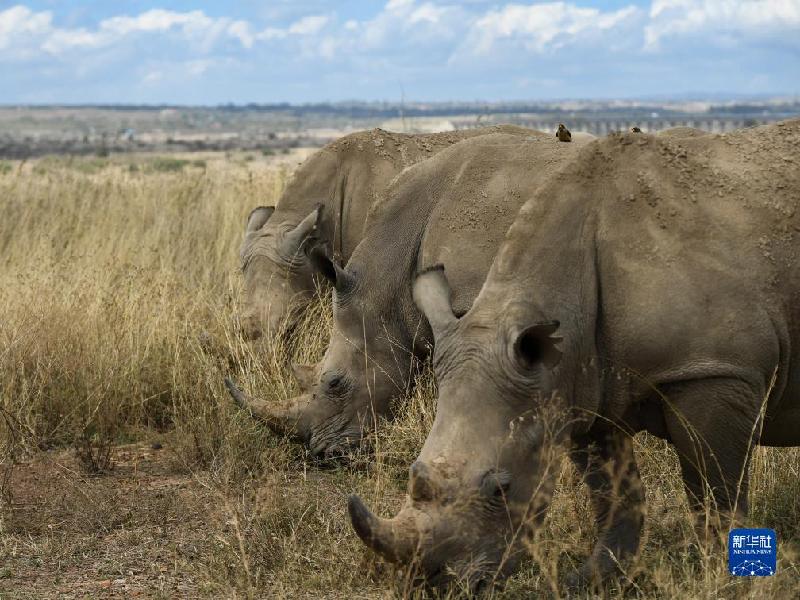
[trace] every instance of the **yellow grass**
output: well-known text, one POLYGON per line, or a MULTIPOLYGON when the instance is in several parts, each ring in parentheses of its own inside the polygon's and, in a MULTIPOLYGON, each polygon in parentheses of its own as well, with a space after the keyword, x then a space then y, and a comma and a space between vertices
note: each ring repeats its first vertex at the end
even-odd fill
MULTIPOLYGON (((237 252, 244 220, 252 206, 274 202, 286 181, 286 171, 262 158, 208 156, 197 163, 148 158, 46 159, 33 163, 5 162, 0 169, 0 454, 2 461, 0 529, 0 593, 19 598, 54 594, 64 586, 78 595, 102 595, 107 582, 135 581, 137 570, 163 564, 137 588, 147 596, 366 597, 421 595, 359 544, 346 519, 345 496, 357 491, 382 514, 394 513, 402 500, 407 468, 419 450, 433 417, 435 389, 429 376, 423 378, 412 397, 401 403, 399 421, 377 432, 374 457, 358 456, 349 467, 319 469, 300 449, 276 437, 234 409, 221 382, 229 374, 245 388, 278 399, 297 392, 285 363, 288 356, 307 362, 322 355, 331 314, 324 300, 308 315, 293 342, 250 347, 239 339, 233 318, 240 287, 237 252), (129 455, 154 457, 145 444, 153 439, 164 445, 158 476, 179 482, 185 492, 164 493, 159 482, 135 495, 113 495, 122 478, 151 476, 154 468, 126 462, 129 455), (24 472, 38 466, 57 473, 55 488, 22 485, 24 472)), ((612 598, 790 598, 800 589, 798 546, 800 539, 800 453, 795 449, 759 449, 754 458, 751 485, 752 523, 778 529, 780 542, 779 575, 757 580, 733 579, 726 574, 724 550, 710 551, 696 543, 673 451, 662 442, 641 435, 636 446, 649 500, 643 553, 626 580, 609 584, 604 594, 612 598)), ((594 536, 588 502, 573 470, 564 463, 549 516, 528 560, 496 597, 562 596, 565 571, 588 554, 594 536)))

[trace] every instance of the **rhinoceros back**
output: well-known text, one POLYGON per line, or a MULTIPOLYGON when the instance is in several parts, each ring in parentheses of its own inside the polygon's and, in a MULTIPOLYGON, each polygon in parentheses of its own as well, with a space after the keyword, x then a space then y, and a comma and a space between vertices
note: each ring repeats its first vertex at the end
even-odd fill
POLYGON ((444 265, 453 295, 453 309, 458 313, 468 310, 481 288, 497 251, 520 208, 535 193, 539 186, 573 158, 582 147, 595 138, 585 137, 570 144, 561 143, 551 134, 535 132, 526 136, 488 136, 479 143, 462 144, 452 149, 428 166, 437 173, 429 175, 445 179, 448 185, 432 212, 422 240, 417 269, 421 270, 439 263, 444 265))

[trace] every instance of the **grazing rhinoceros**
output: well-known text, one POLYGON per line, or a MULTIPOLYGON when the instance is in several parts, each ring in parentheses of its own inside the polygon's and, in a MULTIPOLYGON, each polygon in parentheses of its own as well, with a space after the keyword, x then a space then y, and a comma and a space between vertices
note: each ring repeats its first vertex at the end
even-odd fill
POLYGON ((415 272, 426 266, 439 263, 447 264, 453 285, 453 302, 457 311, 466 312, 479 291, 494 256, 520 206, 550 174, 573 157, 587 141, 562 144, 549 134, 528 131, 524 134, 491 134, 463 141, 404 172, 387 190, 387 200, 375 207, 367 222, 366 235, 344 269, 320 250, 311 253, 311 260, 334 287, 334 329, 314 392, 289 401, 288 407, 280 408, 263 401, 249 401, 229 383, 229 389, 240 404, 245 404, 274 428, 293 433, 318 456, 338 455, 360 442, 363 433, 373 427, 376 416, 390 416, 390 400, 405 393, 414 376, 413 357, 426 357, 433 337, 412 299, 411 286, 415 272))
POLYGON ((391 180, 407 167, 427 158, 459 141, 488 133, 527 131, 513 126, 496 126, 456 132, 412 135, 392 133, 378 129, 350 134, 330 144, 313 155, 298 168, 275 207, 258 207, 249 214, 240 254, 244 281, 243 299, 240 319, 244 336, 253 339, 260 337, 265 330, 275 332, 293 308, 299 311, 307 305, 315 291, 315 278, 303 248, 309 238, 331 245, 333 261, 344 265, 363 236, 364 222, 370 206, 381 196, 391 180))
POLYGON ((451 305, 448 267, 421 273, 414 285, 415 298, 430 323, 435 338, 434 369, 439 389, 435 422, 416 462, 411 467, 407 502, 394 519, 376 518, 356 496, 349 500, 350 519, 361 540, 388 559, 417 565, 434 583, 459 575, 473 584, 512 572, 527 538, 546 509, 554 477, 553 448, 563 442, 589 486, 600 539, 585 565, 566 579, 573 586, 608 574, 637 551, 643 519, 643 490, 632 451, 631 435, 643 430, 670 441, 676 449, 690 501, 699 510, 707 489, 716 508, 712 522, 747 512, 748 462, 754 444, 785 446, 800 444, 800 217, 800 120, 728 134, 675 139, 639 134, 616 135, 585 146, 575 161, 552 178, 519 212, 471 309, 461 318, 451 305))

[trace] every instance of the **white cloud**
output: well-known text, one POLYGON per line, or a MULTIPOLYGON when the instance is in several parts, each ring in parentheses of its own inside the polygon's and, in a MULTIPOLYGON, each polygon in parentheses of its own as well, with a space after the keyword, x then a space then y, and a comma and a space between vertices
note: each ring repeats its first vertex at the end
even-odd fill
POLYGON ((246 21, 230 19, 226 17, 212 18, 199 10, 180 12, 161 9, 152 9, 135 16, 115 16, 100 22, 96 36, 101 39, 103 44, 112 44, 116 39, 142 34, 168 35, 176 34, 181 38, 196 44, 203 50, 208 51, 220 39, 226 38, 236 40, 245 48, 251 48, 255 39, 250 26, 246 21))
POLYGON ((238 20, 233 22, 228 26, 227 31, 230 36, 239 40, 242 46, 249 49, 254 45, 255 37, 252 32, 250 24, 245 21, 238 20))
POLYGON ((284 29, 272 27, 269 27, 257 34, 256 38, 263 41, 278 40, 284 40, 292 36, 301 37, 307 37, 319 34, 324 27, 331 21, 330 17, 323 15, 309 15, 296 21, 284 29))
POLYGON ((16 5, 4 11, 0 12, 0 48, 4 48, 8 46, 13 36, 36 35, 49 30, 51 26, 52 15, 49 11, 38 13, 34 13, 26 7, 21 5, 16 5))
POLYGON ((95 29, 79 28, 60 28, 53 25, 52 13, 48 11, 34 12, 25 6, 19 5, 0 12, 0 49, 13 48, 12 53, 4 58, 21 59, 30 58, 37 48, 55 57, 74 50, 89 50, 121 44, 127 39, 140 35, 152 35, 157 37, 174 36, 194 44, 200 52, 207 52, 221 39, 237 40, 244 48, 251 48, 255 39, 248 22, 224 17, 220 18, 211 18, 201 11, 178 12, 160 9, 148 10, 136 16, 120 15, 101 20, 95 29))
MULTIPOLYGON (((796 81, 796 49, 800 44, 800 0, 652 0, 642 9, 629 0, 604 10, 588 0, 385 0, 366 17, 342 18, 343 9, 331 0, 277 0, 248 20, 210 15, 201 10, 180 11, 157 8, 131 15, 121 14, 71 27, 60 20, 62 3, 52 2, 53 10, 38 11, 22 4, 0 11, 0 62, 5 73, 18 79, 9 97, 22 97, 55 81, 68 81, 60 88, 72 94, 75 81, 93 81, 104 97, 127 92, 108 83, 119 74, 132 74, 135 83, 156 93, 171 94, 176 81, 189 82, 180 92, 208 81, 210 94, 227 94, 237 84, 258 99, 278 88, 281 94, 327 94, 339 86, 347 94, 375 95, 401 82, 423 97, 435 88, 447 95, 458 86, 471 97, 490 96, 510 90, 566 89, 602 77, 604 86, 639 85, 639 72, 662 81, 671 73, 673 84, 690 85, 685 74, 687 60, 717 65, 723 60, 740 68, 743 60, 761 68, 767 57, 778 57, 784 77, 772 75, 780 81, 796 81), (18 68, 5 68, 9 63, 20 63, 18 68)), ((733 85, 719 70, 719 87, 733 85)), ((789 83, 785 89, 794 90, 797 84, 789 83)))
POLYGON ((305 17, 292 24, 287 31, 291 34, 300 35, 312 35, 316 34, 328 23, 329 19, 326 15, 314 15, 305 17))
POLYGON ((498 41, 509 40, 517 42, 530 51, 541 52, 549 48, 557 48, 591 33, 608 31, 637 17, 639 11, 635 6, 629 6, 615 11, 603 12, 594 8, 585 8, 563 2, 527 5, 511 4, 499 9, 492 10, 476 21, 471 29, 469 40, 473 52, 479 54, 490 53, 498 41))
POLYGON ((57 58, 71 52, 89 51, 121 44, 134 37, 143 36, 186 41, 194 53, 207 54, 223 42, 235 42, 244 50, 251 50, 259 42, 288 42, 293 39, 302 45, 301 54, 306 57, 315 54, 331 59, 343 52, 385 51, 394 54, 417 51, 422 47, 435 48, 446 55, 465 56, 501 54, 500 45, 510 46, 534 54, 557 50, 567 45, 582 45, 588 40, 604 40, 613 48, 624 37, 629 48, 633 39, 648 50, 658 50, 662 40, 682 36, 708 36, 719 31, 719 37, 739 33, 756 36, 779 30, 785 31, 800 30, 800 0, 653 0, 647 12, 632 6, 606 11, 565 1, 498 5, 484 0, 457 3, 453 0, 387 0, 382 9, 370 19, 337 21, 333 15, 308 14, 283 27, 270 26, 259 30, 250 22, 226 17, 211 17, 200 9, 183 12, 156 8, 134 15, 117 15, 101 21, 94 27, 61 28, 54 25, 52 11, 36 12, 21 4, 0 12, 0 49, 6 50, 0 61, 25 60, 43 52, 57 58))
POLYGON ((457 39, 462 35, 473 17, 459 5, 453 3, 440 5, 429 2, 418 3, 414 0, 389 0, 381 11, 372 18, 349 26, 348 45, 355 51, 386 48, 394 52, 406 49, 418 49, 422 47, 446 47, 452 40, 457 39))
POLYGON ((83 28, 67 30, 61 29, 52 29, 42 42, 41 48, 52 55, 57 55, 68 50, 84 48, 95 48, 110 44, 114 41, 114 38, 106 34, 98 32, 90 32, 83 28))
POLYGON ((408 50, 411 57, 422 47, 434 45, 446 49, 449 40, 466 26, 463 12, 457 5, 437 5, 430 1, 420 3, 415 0, 388 0, 381 10, 373 16, 364 20, 350 19, 343 22, 337 21, 333 16, 313 15, 300 19, 285 29, 267 28, 258 35, 260 40, 288 40, 294 36, 298 44, 295 55, 305 59, 317 57, 330 61, 345 57, 349 60, 359 60, 363 65, 366 58, 371 56, 377 64, 381 60, 376 53, 386 52, 396 56, 408 50))
POLYGON ((48 11, 35 13, 25 6, 17 5, 0 12, 0 48, 7 57, 21 59, 28 58, 35 52, 30 43, 31 39, 39 38, 52 30, 52 13, 48 11))
POLYGON ((421 22, 438 23, 448 10, 442 7, 438 7, 431 4, 424 4, 413 11, 409 18, 409 23, 413 25, 421 22))
POLYGON ((414 4, 414 0, 389 0, 385 7, 385 11, 389 12, 396 11, 402 11, 410 7, 414 4))
POLYGON ((256 35, 256 39, 262 41, 266 41, 280 39, 285 39, 289 33, 286 30, 272 27, 268 27, 256 35))
POLYGON ((156 88, 163 85, 188 85, 200 80, 213 68, 229 68, 234 65, 231 61, 208 58, 181 61, 161 60, 147 60, 134 71, 141 85, 147 88, 156 88))
POLYGON ((768 35, 771 31, 781 30, 789 32, 794 31, 796 40, 800 40, 800 0, 653 0, 649 13, 650 21, 645 28, 645 47, 652 50, 659 49, 661 40, 665 38, 692 35, 702 35, 712 39, 717 32, 724 32, 757 35, 768 35))
POLYGON ((134 17, 128 16, 118 16, 101 21, 100 26, 101 30, 120 35, 125 35, 136 32, 163 32, 179 26, 187 34, 202 32, 206 31, 214 25, 214 20, 207 16, 201 11, 197 10, 184 13, 160 9, 152 9, 134 17))
MULTIPOLYGON (((247 51, 259 42, 288 43, 292 38, 299 43, 298 53, 305 57, 316 55, 331 60, 343 52, 353 54, 367 51, 412 52, 427 47, 449 56, 454 50, 448 45, 463 39, 467 41, 455 50, 457 54, 491 54, 498 42, 512 42, 528 51, 540 52, 550 48, 558 48, 580 37, 610 29, 632 17, 638 11, 632 7, 607 12, 563 2, 536 4, 512 4, 487 10, 475 3, 468 9, 441 1, 388 0, 381 11, 373 17, 362 21, 352 20, 340 23, 327 14, 309 14, 282 28, 271 26, 257 32, 250 22, 222 17, 210 17, 200 10, 183 12, 163 9, 151 9, 136 15, 119 15, 102 20, 93 28, 61 28, 54 25, 51 11, 35 12, 21 4, 0 13, 0 48, 13 48, 2 60, 28 59, 39 51, 57 57, 119 45, 130 39, 148 35, 159 41, 171 39, 185 41, 194 53, 207 54, 221 42, 234 41, 247 51)), ((665 19, 680 9, 689 14, 685 19, 663 23, 649 33, 654 43, 662 36, 694 26, 695 12, 690 10, 691 0, 655 0, 650 12, 654 19, 665 19)))

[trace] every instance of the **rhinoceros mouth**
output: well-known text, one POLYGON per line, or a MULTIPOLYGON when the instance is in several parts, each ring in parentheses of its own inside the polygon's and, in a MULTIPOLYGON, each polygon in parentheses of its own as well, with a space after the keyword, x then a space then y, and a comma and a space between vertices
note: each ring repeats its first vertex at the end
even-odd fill
POLYGON ((500 562, 489 559, 486 555, 481 553, 475 557, 461 562, 445 562, 434 567, 425 565, 426 560, 422 559, 422 565, 408 565, 410 569, 419 569, 418 573, 412 573, 414 585, 418 585, 435 594, 449 588, 465 593, 469 596, 477 596, 490 589, 496 589, 502 587, 505 581, 504 569, 500 562))
POLYGON ((352 454, 360 448, 363 437, 361 429, 351 425, 351 420, 346 414, 338 413, 325 421, 321 426, 313 427, 307 444, 312 455, 321 462, 341 463, 349 461, 352 454))
POLYGON ((315 466, 321 469, 335 469, 352 464, 354 460, 354 456, 358 448, 358 445, 344 445, 340 444, 321 448, 311 448, 310 450, 315 466))

